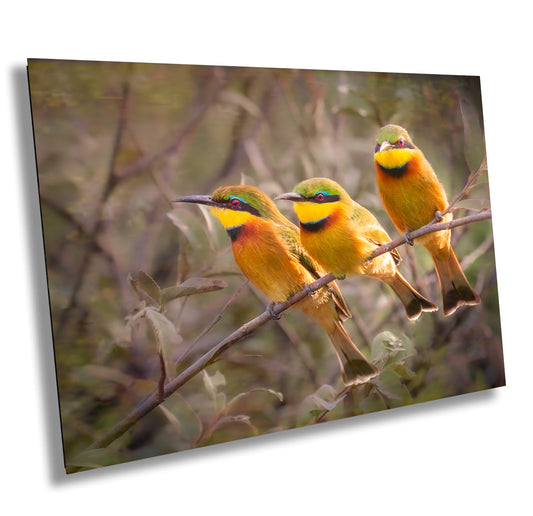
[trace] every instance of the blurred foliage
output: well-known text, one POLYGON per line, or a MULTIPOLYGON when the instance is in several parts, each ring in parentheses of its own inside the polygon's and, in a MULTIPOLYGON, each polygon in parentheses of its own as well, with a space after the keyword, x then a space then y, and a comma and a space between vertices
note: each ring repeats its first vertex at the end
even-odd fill
MULTIPOLYGON (((372 210, 394 238, 397 234, 379 201, 375 184, 373 154, 375 133, 385 122, 405 125, 437 171, 452 200, 458 194, 485 154, 479 80, 475 77, 62 61, 30 60, 29 75, 64 448, 66 465, 92 468, 504 385, 504 378, 495 265, 490 221, 454 229, 454 249, 483 302, 480 307, 462 309, 445 319, 440 311, 411 324, 389 289, 369 278, 345 280, 340 285, 355 318, 346 322, 347 332, 383 371, 376 381, 345 391, 336 359, 326 334, 297 311, 288 310, 280 321, 267 324, 232 348, 106 449, 84 451, 94 440, 128 414, 148 394, 158 388, 162 356, 168 377, 174 376, 234 330, 264 310, 268 300, 245 281, 234 263, 227 234, 203 207, 173 205, 171 200, 181 195, 210 193, 218 186, 245 182, 275 197, 306 177, 326 175, 342 183, 355 199, 372 210)), ((402 273, 435 302, 441 300, 432 261, 424 249, 402 247, 402 273)), ((482 185, 473 189, 463 208, 478 208, 490 205, 488 188, 482 185)), ((296 220, 287 202, 279 207, 291 220, 296 220)))

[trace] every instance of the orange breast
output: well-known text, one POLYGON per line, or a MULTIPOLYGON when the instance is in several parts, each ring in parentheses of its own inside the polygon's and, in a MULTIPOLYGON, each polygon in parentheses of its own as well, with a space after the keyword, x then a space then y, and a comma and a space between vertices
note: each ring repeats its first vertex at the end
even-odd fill
POLYGON ((278 302, 284 301, 303 287, 304 283, 311 283, 314 279, 311 274, 301 265, 296 257, 290 253, 286 246, 280 239, 276 232, 275 227, 271 221, 256 220, 251 223, 245 224, 236 240, 232 243, 233 251, 236 262, 244 274, 253 284, 267 295, 271 301, 278 302))
POLYGON ((408 164, 406 172, 401 177, 393 177, 382 170, 376 162, 377 182, 378 188, 384 205, 391 219, 399 231, 404 232, 408 230, 414 230, 430 222, 434 217, 436 210, 444 211, 448 204, 444 189, 435 174, 431 166, 421 154, 416 154, 408 164))

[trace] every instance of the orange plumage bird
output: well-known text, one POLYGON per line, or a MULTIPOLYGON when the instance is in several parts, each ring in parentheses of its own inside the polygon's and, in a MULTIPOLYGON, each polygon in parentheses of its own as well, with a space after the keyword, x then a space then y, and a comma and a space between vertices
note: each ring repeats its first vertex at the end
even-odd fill
MULTIPOLYGON (((406 130, 398 125, 386 125, 379 130, 377 137, 374 157, 375 161, 377 184, 382 201, 391 219, 399 231, 406 234, 409 243, 409 233, 429 223, 449 206, 445 190, 430 164, 420 149, 416 147, 406 130)), ((426 247, 432 257, 440 284, 445 315, 450 315, 461 305, 476 305, 480 303, 479 295, 472 289, 459 264, 450 243, 451 230, 443 230, 418 237, 415 242, 419 242, 426 247)), ((452 214, 448 213, 443 218, 444 222, 452 219, 452 214)))

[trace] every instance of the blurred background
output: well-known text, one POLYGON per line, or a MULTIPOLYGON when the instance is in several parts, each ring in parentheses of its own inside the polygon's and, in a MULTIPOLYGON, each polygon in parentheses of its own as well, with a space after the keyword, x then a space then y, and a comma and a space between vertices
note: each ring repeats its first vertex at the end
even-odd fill
MULTIPOLYGON (((323 330, 296 311, 286 312, 280 321, 271 322, 237 344, 106 449, 88 454, 83 450, 126 415, 156 387, 160 374, 158 324, 171 325, 166 342, 179 372, 238 327, 263 311, 268 300, 245 281, 234 263, 228 238, 220 225, 202 207, 173 205, 171 200, 182 195, 211 193, 217 186, 243 183, 256 186, 272 197, 288 190, 306 177, 329 176, 343 185, 354 199, 373 211, 393 239, 398 235, 380 203, 375 184, 373 153, 376 131, 385 123, 403 124, 434 167, 452 200, 461 191, 470 173, 477 170, 485 154, 480 87, 477 77, 63 61, 29 60, 29 77, 65 459, 68 466, 98 467, 504 385, 501 336, 491 224, 488 220, 453 230, 453 246, 468 278, 484 301, 479 307, 461 309, 445 319, 440 311, 410 323, 392 292, 375 279, 359 278, 339 282, 354 317, 344 325, 356 344, 384 368, 378 380, 338 397, 343 388, 334 351, 323 330), (222 289, 172 299, 162 304, 152 293, 198 277, 225 281, 222 289), (163 323, 137 316, 146 305, 162 308, 163 323)), ((422 249, 401 247, 401 272, 425 295, 441 306, 438 284, 429 255, 422 249)), ((477 210, 490 205, 486 173, 462 207, 477 210)), ((277 206, 294 222, 292 206, 280 201, 277 206)))

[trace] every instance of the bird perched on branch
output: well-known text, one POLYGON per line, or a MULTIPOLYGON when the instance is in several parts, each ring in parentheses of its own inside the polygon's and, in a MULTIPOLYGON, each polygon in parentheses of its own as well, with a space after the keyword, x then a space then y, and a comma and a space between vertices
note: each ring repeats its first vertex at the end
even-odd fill
MULTIPOLYGON (((420 149, 416 147, 405 128, 395 125, 386 125, 378 131, 374 155, 378 188, 384 205, 390 217, 398 230, 406 235, 408 243, 413 244, 409 237, 409 233, 435 220, 452 220, 452 213, 441 216, 448 206, 447 196, 443 186, 438 179, 432 167, 420 149)), ((444 230, 425 235, 415 240, 426 247, 433 259, 441 289, 445 315, 451 315, 460 305, 476 305, 480 303, 480 298, 470 285, 459 264, 450 243, 451 230, 444 230)))
POLYGON ((408 318, 413 320, 418 318, 424 311, 433 312, 438 308, 414 289, 396 268, 401 259, 396 249, 371 260, 367 259, 377 247, 392 240, 371 212, 353 200, 339 184, 329 178, 314 178, 303 181, 295 186, 293 192, 280 195, 275 199, 284 199, 293 201, 295 210, 300 222, 300 238, 305 249, 326 271, 334 273, 339 279, 347 275, 360 274, 378 279, 390 286, 403 304, 408 318))
MULTIPOLYGON (((234 258, 244 275, 274 303, 285 301, 309 284, 325 274, 303 249, 300 242, 298 228, 282 215, 269 197, 254 187, 241 185, 220 187, 211 195, 194 195, 180 198, 175 201, 207 205, 225 228, 231 240, 234 258)), ((321 324, 332 341, 338 357, 344 382, 348 384, 360 384, 377 375, 378 371, 365 357, 351 340, 342 325, 341 318, 352 317, 336 284, 333 282, 296 303, 295 307, 321 324)))

